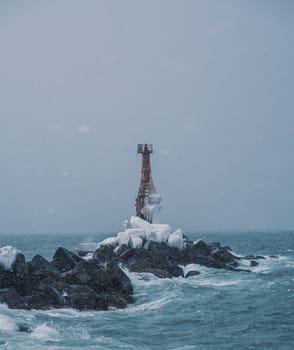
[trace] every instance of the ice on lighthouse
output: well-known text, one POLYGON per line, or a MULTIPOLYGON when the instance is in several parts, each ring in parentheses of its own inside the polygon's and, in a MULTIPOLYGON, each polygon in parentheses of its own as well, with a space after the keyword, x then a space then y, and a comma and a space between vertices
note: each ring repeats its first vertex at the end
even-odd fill
POLYGON ((104 245, 111 246, 116 254, 120 251, 119 247, 124 246, 135 249, 145 248, 149 247, 150 242, 165 243, 171 247, 175 247, 182 250, 185 246, 186 240, 184 233, 179 229, 173 232, 170 226, 166 224, 159 224, 159 213, 161 209, 161 196, 158 194, 154 185, 151 173, 151 165, 150 156, 153 152, 153 146, 150 144, 139 144, 137 148, 137 153, 142 154, 142 161, 140 185, 136 201, 136 216, 131 216, 130 220, 125 220, 122 225, 121 230, 115 237, 110 237, 96 244, 92 244, 81 243, 77 248, 78 253, 85 256, 85 253, 93 253, 98 248, 104 245))

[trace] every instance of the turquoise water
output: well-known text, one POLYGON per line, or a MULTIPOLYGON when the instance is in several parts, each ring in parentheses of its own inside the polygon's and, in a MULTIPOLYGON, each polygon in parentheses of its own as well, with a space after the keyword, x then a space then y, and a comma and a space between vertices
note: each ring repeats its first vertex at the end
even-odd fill
MULTIPOLYGON (((253 273, 239 273, 199 267, 200 275, 187 279, 181 278, 162 280, 148 274, 129 274, 134 286, 136 303, 123 310, 113 310, 105 312, 78 312, 73 310, 30 311, 10 310, 4 305, 0 305, 0 349, 112 349, 199 349, 203 350, 238 349, 294 349, 294 232, 269 232, 265 233, 249 232, 236 233, 196 233, 188 235, 190 239, 202 238, 208 242, 219 241, 224 245, 230 245, 234 251, 244 255, 248 254, 277 255, 279 259, 269 258, 253 269, 253 273), (21 333, 16 330, 18 324, 32 328, 32 333, 21 333)), ((72 250, 80 241, 100 240, 108 235, 93 236, 79 235, 0 235, 0 245, 12 245, 22 250, 28 259, 38 253, 50 259, 59 245, 72 250)))

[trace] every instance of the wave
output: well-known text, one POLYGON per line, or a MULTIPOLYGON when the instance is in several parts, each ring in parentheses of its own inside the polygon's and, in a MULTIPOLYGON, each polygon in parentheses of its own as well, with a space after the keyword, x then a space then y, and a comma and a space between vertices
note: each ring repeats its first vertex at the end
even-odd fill
POLYGON ((18 329, 16 322, 11 318, 9 316, 1 315, 0 316, 0 332, 15 331, 18 329))
POLYGON ((128 307, 130 308, 124 309, 128 312, 147 311, 149 311, 156 310, 161 308, 166 304, 172 301, 172 297, 171 296, 168 298, 164 298, 160 299, 134 306, 128 307))
POLYGON ((62 335, 63 340, 69 340, 73 341, 80 340, 88 340, 92 338, 86 328, 80 327, 69 327, 60 332, 61 337, 62 335))
POLYGON ((58 341, 60 340, 60 335, 57 330, 49 326, 45 323, 36 327, 31 334, 31 337, 35 339, 43 340, 58 341))

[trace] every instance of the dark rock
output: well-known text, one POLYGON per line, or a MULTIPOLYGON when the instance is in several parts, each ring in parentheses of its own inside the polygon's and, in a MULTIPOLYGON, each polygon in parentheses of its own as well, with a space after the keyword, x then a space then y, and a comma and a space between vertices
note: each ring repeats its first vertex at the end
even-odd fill
POLYGON ((49 303, 55 307, 61 307, 65 306, 66 302, 65 296, 64 295, 64 291, 58 290, 58 289, 53 286, 55 285, 46 284, 46 282, 42 282, 39 289, 39 293, 44 294, 46 295, 49 303))
POLYGON ((126 308, 130 301, 129 299, 125 298, 118 294, 106 294, 104 298, 104 302, 110 307, 118 309, 122 309, 126 308))
MULTIPOLYGON (((0 269, 0 286, 4 289, 0 289, 0 302, 5 303, 12 308, 48 310, 46 309, 68 307, 80 310, 106 310, 110 307, 117 308, 125 308, 128 304, 133 302, 133 289, 130 279, 124 272, 125 267, 132 272, 144 272, 151 273, 160 278, 169 278, 183 276, 183 270, 178 266, 194 263, 213 268, 221 268, 237 272, 250 272, 250 270, 239 269, 239 257, 234 256, 229 246, 221 247, 220 243, 214 242, 209 245, 201 240, 194 242, 186 240, 183 250, 168 246, 165 242, 160 243, 152 241, 144 244, 143 248, 137 249, 131 248, 126 245, 120 247, 114 251, 111 246, 104 245, 96 250, 92 259, 86 260, 64 248, 57 248, 51 263, 38 254, 30 262, 26 262, 23 254, 18 254, 10 270, 0 269)), ((265 257, 249 255, 243 258, 250 261, 251 266, 257 266, 257 260, 265 257)), ((189 271, 185 277, 197 276, 199 271, 189 271)))
POLYGON ((187 278, 198 275, 201 273, 197 271, 189 271, 185 276, 185 278, 187 278))
POLYGON ((108 306, 106 302, 104 297, 97 294, 93 289, 88 286, 84 285, 68 285, 65 289, 66 297, 66 306, 80 310, 92 310, 90 309, 99 310, 107 310, 108 306))
POLYGON ((33 330, 28 326, 24 325, 19 325, 17 331, 25 333, 32 333, 33 330))
POLYGON ((56 251, 53 257, 53 259, 52 264, 62 272, 68 271, 74 268, 82 259, 82 258, 72 252, 71 252, 64 248, 60 247, 56 251))
POLYGON ((18 294, 15 290, 15 289, 6 288, 0 290, 0 303, 4 303, 8 305, 9 308, 14 309, 26 309, 25 299, 18 294))
POLYGON ((25 256, 21 253, 17 253, 15 260, 11 267, 11 271, 15 273, 20 277, 21 277, 27 273, 27 267, 25 259, 25 256))
POLYGON ((126 276, 116 263, 109 264, 104 267, 100 265, 95 259, 87 261, 83 260, 77 264, 77 266, 70 272, 65 274, 64 279, 66 283, 71 284, 87 285, 91 287, 97 294, 104 293, 111 293, 115 294, 118 293, 123 296, 131 299, 131 297, 133 290, 131 282, 127 276, 126 276))
POLYGON ((29 268, 26 263, 20 262, 22 263, 15 264, 11 270, 0 270, 0 286, 3 288, 7 288, 14 289, 20 296, 24 296, 30 293, 38 287, 39 281, 36 276, 29 274, 29 268))
POLYGON ((230 251, 232 251, 231 247, 229 246, 224 246, 220 248, 230 251))
POLYGON ((212 248, 208 245, 202 240, 199 240, 193 244, 190 250, 192 250, 190 251, 196 255, 199 255, 206 256, 210 255, 212 251, 212 248))
POLYGON ((94 309, 99 310, 106 310, 109 306, 119 308, 125 307, 129 303, 134 301, 132 296, 133 290, 130 280, 122 271, 117 264, 109 264, 106 266, 101 266, 98 260, 94 260, 86 261, 63 248, 59 248, 55 253, 52 264, 40 256, 35 256, 31 262, 25 263, 24 257, 20 256, 15 262, 10 272, 1 268, 0 275, 0 285, 5 288, 0 291, 0 302, 5 303, 11 308, 32 309, 41 309, 45 310, 53 308, 70 307, 82 310, 94 309), (63 274, 59 272, 64 270, 63 274))
POLYGON ((251 260, 266 259, 264 256, 258 256, 260 255, 256 256, 252 255, 249 255, 242 257, 242 259, 251 260))
POLYGON ((113 247, 112 247, 108 245, 102 245, 101 247, 96 250, 92 258, 103 264, 107 263, 111 261, 115 258, 116 258, 116 254, 113 251, 113 247))
POLYGON ((279 259, 279 257, 274 255, 270 255, 269 258, 275 259, 279 259))
POLYGON ((211 257, 215 260, 222 265, 231 264, 229 263, 234 263, 236 260, 237 259, 239 260, 240 258, 235 256, 229 251, 223 248, 221 248, 211 254, 211 257))
POLYGON ((176 248, 168 247, 166 243, 150 242, 148 249, 143 248, 139 249, 130 249, 125 251, 123 255, 120 255, 119 260, 133 272, 149 272, 153 269, 158 277, 163 276, 163 278, 172 277, 177 277, 183 275, 182 269, 178 267, 178 264, 181 260, 181 251, 176 248))
POLYGON ((36 255, 32 260, 30 264, 30 267, 34 274, 42 274, 46 275, 51 274, 58 274, 61 272, 60 271, 54 264, 47 261, 46 259, 39 255, 36 255))
POLYGON ((118 265, 114 263, 107 266, 105 270, 105 274, 108 276, 106 286, 105 284, 105 289, 108 293, 108 291, 113 291, 116 293, 118 293, 131 303, 133 300, 132 293, 133 295, 133 287, 129 278, 121 269, 118 265))

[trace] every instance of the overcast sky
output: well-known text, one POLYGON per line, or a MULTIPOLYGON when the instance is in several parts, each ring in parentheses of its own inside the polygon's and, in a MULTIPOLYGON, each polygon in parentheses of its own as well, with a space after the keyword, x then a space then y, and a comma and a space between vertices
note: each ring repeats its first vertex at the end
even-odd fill
POLYGON ((186 230, 258 230, 294 228, 294 184, 294 2, 290 0, 147 0, 50 0, 20 1, 0 0, 0 233, 67 232, 116 232, 122 221, 135 213, 134 205, 139 183, 141 160, 136 154, 136 143, 153 143, 155 152, 152 157, 153 178, 158 191, 164 197, 161 221, 186 230))

